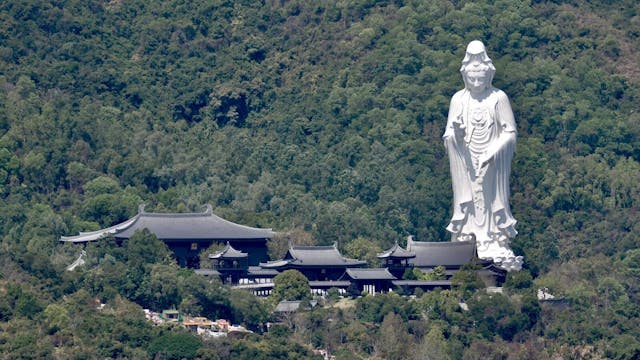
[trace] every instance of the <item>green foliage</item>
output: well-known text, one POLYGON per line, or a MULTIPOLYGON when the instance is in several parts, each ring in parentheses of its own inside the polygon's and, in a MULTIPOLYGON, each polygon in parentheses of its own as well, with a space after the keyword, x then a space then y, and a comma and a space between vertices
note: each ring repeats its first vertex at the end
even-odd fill
POLYGON ((478 268, 474 264, 470 264, 463 267, 453 275, 451 279, 452 283, 452 287, 459 293, 462 299, 467 299, 471 297, 477 290, 485 287, 484 283, 475 270, 478 268))
POLYGON ((382 248, 375 242, 371 240, 360 237, 348 243, 344 248, 344 253, 345 257, 357 259, 366 261, 369 267, 377 267, 380 262, 376 255, 382 252, 382 248))
POLYGON ((401 317, 394 313, 389 313, 385 315, 380 327, 378 343, 379 351, 382 357, 386 359, 403 359, 407 357, 411 344, 406 343, 409 336, 401 317))
POLYGON ((134 265, 151 264, 160 263, 165 264, 169 264, 173 262, 171 259, 171 252, 163 241, 159 240, 155 235, 145 229, 135 233, 126 243, 126 249, 124 254, 128 262, 134 265))
POLYGON ((199 260, 200 268, 207 269, 212 268, 212 260, 209 259, 209 255, 220 251, 224 249, 225 245, 220 244, 216 242, 214 242, 207 248, 200 251, 199 256, 199 260))
POLYGON ((523 330, 527 327, 528 320, 525 314, 517 312, 513 304, 504 296, 500 294, 483 294, 479 293, 468 301, 469 310, 469 314, 475 322, 478 333, 486 339, 491 341, 496 333, 508 341, 512 340, 517 333, 523 330))
POLYGON ((403 274, 402 279, 407 280, 445 280, 447 277, 445 271, 445 267, 441 266, 437 266, 431 271, 425 273, 417 268, 407 268, 403 274))
POLYGON ((340 294, 339 289, 333 287, 329 289, 328 288, 326 298, 331 301, 338 301, 340 297, 340 294))
POLYGON ((259 325, 266 323, 269 318, 272 309, 269 303, 263 299, 258 298, 250 294, 243 290, 232 290, 229 294, 229 301, 233 308, 233 317, 239 324, 243 324, 251 329, 258 329, 259 325))
POLYGON ((462 309, 459 304, 458 295, 456 292, 449 290, 441 290, 439 291, 435 291, 425 292, 417 301, 418 307, 424 314, 425 318, 432 320, 439 320, 453 324, 463 323, 462 322, 466 316, 462 313, 462 309))
POLYGON ((530 329, 534 327, 539 321, 542 315, 542 309, 536 294, 531 293, 522 297, 520 305, 520 310, 522 314, 526 315, 528 319, 528 323, 525 325, 525 329, 530 329))
POLYGON ((500 339, 493 340, 477 339, 472 342, 468 349, 465 349, 463 360, 497 359, 506 358, 509 356, 509 349, 506 343, 500 339))
POLYGON ((273 279, 274 285, 273 290, 271 295, 273 300, 276 304, 283 300, 303 300, 311 298, 311 290, 307 279, 303 274, 296 270, 290 269, 279 274, 273 279))
POLYGON ((365 296, 356 300, 355 313, 358 319, 368 322, 381 323, 386 314, 393 313, 398 315, 405 321, 417 318, 418 314, 415 304, 400 296, 394 293, 387 293, 374 296, 365 296))
POLYGON ((418 278, 422 276, 420 269, 408 268, 404 271, 402 278, 404 280, 415 280, 420 279, 418 278))
POLYGON ((517 271, 508 272, 503 286, 507 291, 519 292, 531 290, 533 286, 533 280, 529 272, 525 270, 517 271))
POLYGON ((0 307, 2 312, 0 314, 5 321, 15 316, 25 317, 32 319, 43 310, 42 306, 36 297, 30 292, 24 290, 20 285, 8 285, 5 291, 0 298, 0 307))
POLYGON ((254 337, 250 337, 235 342, 231 344, 229 357, 220 357, 224 359, 245 359, 247 360, 254 359, 264 360, 286 358, 297 359, 318 359, 318 355, 314 355, 304 346, 294 342, 289 341, 285 338, 281 337, 276 338, 260 339, 254 337))
POLYGON ((176 360, 183 359, 195 359, 199 349, 202 345, 202 340, 193 335, 185 333, 184 334, 176 333, 169 333, 159 337, 151 342, 149 346, 149 352, 152 356, 160 358, 176 360))
POLYGON ((608 347, 605 351, 605 356, 612 359, 630 359, 637 358, 640 354, 640 344, 637 338, 633 336, 624 334, 620 336, 615 338, 608 347))
POLYGON ((268 254, 271 259, 280 259, 284 258, 288 250, 290 245, 311 245, 315 244, 310 233, 307 232, 300 228, 296 228, 289 231, 276 233, 272 239, 267 244, 268 250, 268 254))
POLYGON ((427 358, 432 359, 441 359, 445 360, 454 358, 448 349, 448 346, 446 340, 442 331, 438 326, 433 326, 429 331, 424 337, 422 341, 418 346, 417 351, 420 355, 414 356, 417 360, 422 354, 426 354, 427 358))
POLYGON ((425 278, 425 280, 445 280, 447 277, 446 272, 446 268, 443 266, 436 266, 431 272, 424 274, 425 278))

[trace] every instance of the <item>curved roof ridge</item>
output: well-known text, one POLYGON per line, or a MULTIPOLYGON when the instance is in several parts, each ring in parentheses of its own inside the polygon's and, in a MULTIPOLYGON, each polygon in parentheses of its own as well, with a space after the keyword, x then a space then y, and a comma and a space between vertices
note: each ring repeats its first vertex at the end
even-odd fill
POLYGON ((204 211, 202 212, 173 213, 169 212, 149 212, 145 211, 146 206, 147 205, 143 203, 138 206, 138 214, 151 215, 180 215, 184 214, 189 215, 209 215, 213 213, 213 209, 211 204, 206 204, 202 207, 204 207, 204 211))
POLYGON ((292 245, 288 250, 285 259, 290 260, 290 264, 307 266, 305 265, 318 266, 324 265, 331 266, 341 265, 354 266, 366 265, 366 262, 361 260, 346 258, 341 254, 338 248, 334 245, 304 245, 298 246, 292 245))
POLYGON ((335 249, 338 250, 332 245, 294 245, 290 248, 294 249, 303 250, 312 250, 310 249, 317 250, 331 250, 335 249))
POLYGON ((384 258, 394 256, 392 257, 407 258, 412 258, 416 256, 415 252, 412 251, 401 247, 396 240, 395 244, 390 248, 387 250, 377 254, 378 259, 379 258, 384 258))
POLYGON ((208 255, 209 259, 213 259, 225 257, 236 258, 241 258, 246 257, 249 255, 246 253, 236 249, 232 246, 231 245, 229 241, 227 241, 226 246, 221 250, 208 255))
POLYGON ((207 215, 207 214, 210 216, 220 221, 234 226, 252 230, 256 230, 257 229, 259 230, 272 231, 272 228, 258 228, 240 224, 227 220, 218 216, 212 212, 206 212, 200 214, 207 215))
POLYGON ((347 269, 347 271, 352 270, 350 271, 361 272, 389 272, 388 269, 389 268, 351 268, 347 269))
MULTIPOLYGON (((148 212, 144 210, 145 205, 140 205, 138 215, 141 215, 145 217, 205 217, 210 216, 220 220, 233 223, 220 217, 213 213, 213 209, 210 204, 206 204, 204 211, 200 212, 148 212)), ((232 224, 236 225, 245 226, 238 224, 234 223, 232 224)))
POLYGON ((259 265, 260 268, 268 269, 281 267, 291 263, 292 259, 283 259, 279 260, 276 260, 264 262, 260 262, 259 265))
POLYGON ((210 216, 210 214, 204 213, 161 213, 149 212, 145 212, 141 214, 138 215, 145 217, 195 217, 210 216))
POLYGON ((97 240, 106 235, 116 234, 117 232, 125 230, 134 225, 138 221, 140 213, 125 221, 107 228, 94 231, 84 232, 80 231, 78 235, 72 236, 61 236, 60 241, 75 242, 80 242, 93 241, 97 240))
POLYGON ((445 241, 425 242, 413 241, 411 246, 426 247, 433 247, 442 246, 447 247, 466 246, 470 246, 475 243, 473 240, 468 240, 466 241, 445 241))
POLYGON ((80 242, 93 241, 107 234, 112 234, 118 238, 130 238, 136 230, 146 228, 161 239, 265 239, 273 237, 274 233, 271 228, 257 228, 239 224, 229 221, 213 214, 211 206, 207 205, 204 212, 194 213, 148 213, 144 211, 144 206, 140 205, 138 214, 132 218, 120 224, 93 232, 67 237, 61 237, 60 241, 80 242))

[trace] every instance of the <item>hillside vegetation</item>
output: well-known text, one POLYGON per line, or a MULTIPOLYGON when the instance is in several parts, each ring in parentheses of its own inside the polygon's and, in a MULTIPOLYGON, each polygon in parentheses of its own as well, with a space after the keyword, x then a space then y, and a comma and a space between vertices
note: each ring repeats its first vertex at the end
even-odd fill
POLYGON ((349 256, 364 248, 386 248, 410 234, 420 241, 446 241, 452 194, 447 159, 441 139, 450 97, 463 85, 458 69, 468 41, 482 39, 497 68, 494 84, 509 94, 518 126, 518 146, 513 165, 511 202, 519 233, 511 247, 525 258, 525 271, 508 296, 474 295, 467 316, 450 307, 457 295, 422 295, 420 303, 383 296, 390 304, 374 319, 366 312, 340 315, 342 331, 319 320, 339 317, 333 313, 311 313, 294 333, 215 345, 229 353, 202 344, 198 357, 209 358, 262 354, 271 359, 279 351, 292 358, 311 356, 303 345, 333 348, 363 357, 400 358, 407 356, 378 334, 399 325, 416 348, 435 349, 456 358, 485 354, 548 358, 555 356, 629 358, 640 355, 639 293, 640 125, 640 6, 634 1, 370 1, 180 1, 39 1, 26 0, 0 2, 0 254, 3 267, 0 282, 1 357, 143 357, 155 354, 154 339, 181 335, 177 331, 155 329, 141 320, 137 306, 170 307, 226 317, 254 326, 266 320, 267 305, 178 269, 162 250, 145 247, 154 237, 140 233, 145 242, 129 244, 133 253, 150 254, 135 259, 124 249, 98 245, 88 248, 89 260, 84 270, 66 274, 63 268, 76 258, 80 249, 58 244, 59 237, 110 226, 133 216, 142 202, 148 211, 200 211, 203 204, 212 203, 215 213, 234 222, 273 229, 318 244, 336 243, 349 256), (540 286, 573 304, 566 309, 545 309, 526 299, 540 286), (111 304, 113 313, 98 313, 89 304, 95 296, 111 304), (482 328, 493 300, 506 311, 482 328), (175 289, 163 288, 163 278, 175 278, 175 289))

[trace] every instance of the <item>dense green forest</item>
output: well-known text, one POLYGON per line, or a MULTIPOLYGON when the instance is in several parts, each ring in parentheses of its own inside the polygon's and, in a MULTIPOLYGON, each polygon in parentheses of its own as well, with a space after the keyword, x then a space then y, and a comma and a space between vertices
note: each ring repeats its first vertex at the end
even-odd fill
POLYGON ((640 354, 640 224, 640 5, 633 0, 601 1, 486 0, 482 1, 353 0, 299 1, 22 0, 0 2, 0 358, 14 358, 312 358, 311 347, 330 349, 341 358, 423 359, 466 358, 637 358, 640 354), (121 248, 102 243, 89 246, 86 266, 75 272, 64 271, 81 249, 59 244, 58 237, 110 226, 131 217, 143 202, 149 211, 198 211, 209 202, 219 216, 250 226, 269 227, 294 239, 321 244, 337 243, 345 254, 362 256, 359 249, 383 249, 412 233, 420 241, 445 241, 452 197, 447 158, 441 140, 451 95, 464 85, 458 70, 468 41, 482 39, 497 68, 494 84, 509 94, 518 126, 518 144, 511 177, 511 206, 520 231, 511 247, 525 258, 525 271, 508 276, 505 295, 489 295, 477 290, 472 275, 459 276, 457 289, 406 298, 394 295, 359 298, 351 311, 329 306, 304 313, 268 334, 211 342, 192 337, 177 329, 153 327, 145 321, 140 307, 156 309, 175 307, 189 313, 226 317, 257 330, 268 318, 273 299, 264 301, 208 281, 176 266, 160 241, 146 233, 121 248), (534 295, 539 286, 569 301, 566 307, 541 307, 534 295), (95 311, 95 298, 107 303, 109 311, 95 311), (469 306, 467 313, 456 306, 462 298, 469 306))

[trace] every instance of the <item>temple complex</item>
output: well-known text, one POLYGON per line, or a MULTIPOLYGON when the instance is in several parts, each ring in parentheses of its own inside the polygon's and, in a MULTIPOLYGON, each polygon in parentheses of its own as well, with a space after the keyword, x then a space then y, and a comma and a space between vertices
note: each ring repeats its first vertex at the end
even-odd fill
POLYGON ((273 288, 273 279, 281 272, 291 269, 299 271, 307 278, 313 294, 324 295, 333 287, 343 294, 357 295, 364 292, 372 294, 396 291, 411 293, 418 288, 426 291, 438 288, 450 288, 452 276, 466 264, 475 261, 482 267, 477 272, 488 286, 501 285, 506 275, 506 270, 489 260, 478 259, 475 241, 433 242, 419 242, 408 236, 405 249, 396 242, 391 248, 377 255, 382 261, 382 268, 369 268, 365 261, 346 258, 340 252, 336 244, 325 246, 296 246, 291 243, 283 259, 269 261, 267 253, 267 243, 274 235, 273 230, 248 227, 225 220, 213 214, 211 206, 207 205, 203 213, 147 213, 141 205, 137 215, 122 223, 98 231, 82 232, 76 236, 62 237, 60 241, 82 244, 109 238, 119 242, 129 239, 136 231, 147 229, 165 243, 173 253, 180 266, 194 268, 199 275, 221 278, 222 282, 235 287, 248 289, 258 296, 268 296, 273 288), (200 252, 215 243, 225 246, 218 251, 208 254, 208 264, 199 264, 200 252), (425 280, 433 270, 441 272, 437 280, 425 280), (424 276, 406 276, 416 274, 416 270, 424 276))

